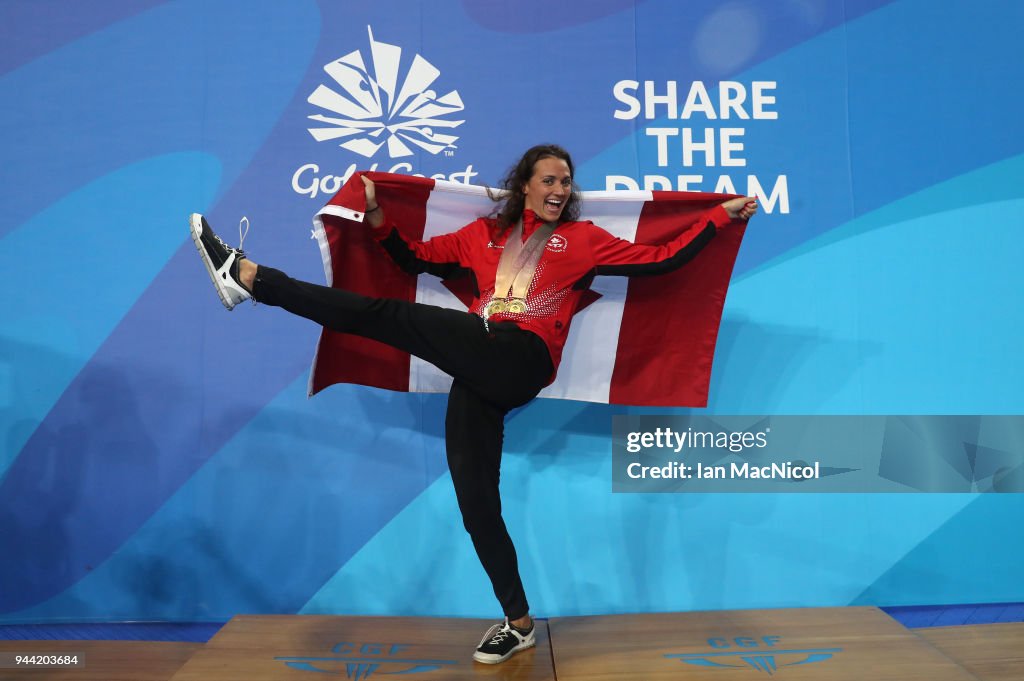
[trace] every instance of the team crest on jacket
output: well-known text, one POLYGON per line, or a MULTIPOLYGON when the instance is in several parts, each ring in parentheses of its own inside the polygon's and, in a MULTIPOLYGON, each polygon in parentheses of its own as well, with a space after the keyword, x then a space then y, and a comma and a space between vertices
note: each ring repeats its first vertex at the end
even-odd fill
POLYGON ((553 234, 546 244, 546 250, 551 252, 560 253, 565 251, 567 247, 567 240, 565 236, 558 234, 553 234))

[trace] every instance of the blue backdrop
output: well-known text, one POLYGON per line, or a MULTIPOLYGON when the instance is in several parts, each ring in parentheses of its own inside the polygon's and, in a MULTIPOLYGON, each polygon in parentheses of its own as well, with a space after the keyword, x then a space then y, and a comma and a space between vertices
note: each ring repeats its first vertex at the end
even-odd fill
MULTIPOLYGON (((185 229, 189 212, 204 212, 226 237, 243 213, 254 224, 246 250, 296 276, 322 282, 323 274, 309 219, 351 169, 371 167, 494 184, 526 146, 552 140, 572 150, 583 189, 630 186, 757 192, 764 209, 748 231, 725 308, 708 414, 1024 414, 1022 335, 1024 164, 1020 126, 1024 6, 1011 0, 978 3, 860 0, 522 2, 176 2, 109 0, 94 6, 70 2, 0 2, 0 150, 0 582, 0 620, 221 619, 246 612, 495 615, 498 607, 461 526, 442 452, 444 398, 339 385, 308 401, 304 393, 318 328, 275 310, 245 306, 228 315, 216 299, 185 229), (402 150, 365 133, 382 119, 308 101, 322 85, 355 101, 366 92, 324 69, 354 52, 379 75, 399 58, 398 86, 437 104, 402 150)), ((784 606, 1024 601, 1024 499, 1019 495, 611 495, 611 415, 651 411, 540 399, 509 417, 503 478, 506 519, 520 549, 524 580, 536 615, 784 606)))

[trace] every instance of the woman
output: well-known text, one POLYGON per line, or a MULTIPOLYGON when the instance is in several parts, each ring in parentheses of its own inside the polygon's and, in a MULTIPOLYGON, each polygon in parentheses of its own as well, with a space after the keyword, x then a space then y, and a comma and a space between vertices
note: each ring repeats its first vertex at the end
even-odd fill
POLYGON ((672 271, 693 257, 714 235, 717 229, 735 218, 748 219, 758 208, 751 196, 728 200, 711 210, 675 240, 662 246, 639 245, 617 238, 589 222, 579 222, 579 196, 573 182, 573 163, 567 151, 553 144, 530 148, 503 181, 507 193, 494 218, 481 218, 455 232, 421 242, 406 242, 377 202, 374 183, 364 176, 366 205, 365 218, 378 242, 404 270, 448 275, 458 269, 474 276, 478 293, 467 312, 390 299, 377 299, 291 279, 282 272, 251 262, 242 251, 224 245, 200 214, 191 216, 192 236, 226 307, 248 299, 281 307, 333 330, 376 339, 424 359, 454 377, 446 414, 446 445, 448 462, 464 523, 505 614, 505 621, 487 631, 473 656, 477 661, 493 664, 535 644, 534 627, 518 569, 515 549, 500 514, 499 475, 505 414, 531 400, 554 379, 573 315, 593 276, 603 274, 634 276, 672 271))

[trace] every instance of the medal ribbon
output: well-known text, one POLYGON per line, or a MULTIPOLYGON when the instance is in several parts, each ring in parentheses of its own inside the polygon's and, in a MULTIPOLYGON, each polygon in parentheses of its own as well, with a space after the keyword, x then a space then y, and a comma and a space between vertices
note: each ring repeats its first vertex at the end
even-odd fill
MULTIPOLYGON (((530 286, 534 278, 537 266, 542 255, 544 246, 550 238, 555 228, 555 223, 545 223, 537 228, 524 245, 522 238, 522 219, 520 219, 511 232, 500 257, 496 275, 495 291, 492 301, 510 299, 523 301, 525 310, 525 300, 530 286)), ((485 317, 489 315, 485 307, 485 317)), ((492 310, 496 313, 500 310, 492 310)))

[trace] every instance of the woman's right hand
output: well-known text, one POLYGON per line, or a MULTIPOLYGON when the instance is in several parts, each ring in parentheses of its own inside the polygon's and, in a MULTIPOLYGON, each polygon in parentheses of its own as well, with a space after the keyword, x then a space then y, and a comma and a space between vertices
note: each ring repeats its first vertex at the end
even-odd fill
POLYGON ((362 174, 360 178, 364 184, 365 190, 366 207, 365 218, 370 227, 375 228, 382 225, 384 220, 383 211, 377 202, 374 182, 362 174))

